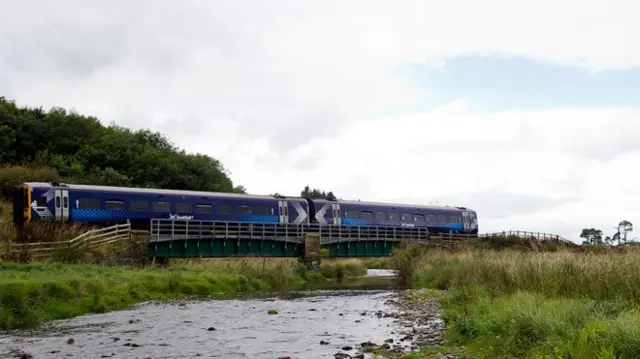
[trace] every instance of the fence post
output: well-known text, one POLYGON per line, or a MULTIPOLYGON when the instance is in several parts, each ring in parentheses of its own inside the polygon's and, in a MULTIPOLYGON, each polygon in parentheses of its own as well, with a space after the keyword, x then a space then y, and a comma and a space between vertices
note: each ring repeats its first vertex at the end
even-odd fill
POLYGON ((132 239, 131 226, 130 221, 131 220, 127 219, 127 225, 128 237, 128 241, 131 241, 132 239))

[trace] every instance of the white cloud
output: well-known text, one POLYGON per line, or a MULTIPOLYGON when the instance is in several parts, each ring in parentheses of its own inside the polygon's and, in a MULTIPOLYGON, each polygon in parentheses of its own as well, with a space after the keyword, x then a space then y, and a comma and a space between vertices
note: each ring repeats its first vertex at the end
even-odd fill
POLYGON ((231 171, 233 180, 256 192, 296 193, 305 184, 332 190, 343 197, 421 202, 433 199, 448 200, 478 208, 481 218, 487 212, 484 230, 524 227, 572 236, 584 226, 608 226, 622 218, 638 219, 634 197, 623 195, 634 190, 635 171, 631 159, 618 163, 639 148, 635 139, 640 131, 639 111, 608 109, 558 109, 479 114, 462 99, 431 112, 402 116, 379 115, 424 104, 438 89, 416 88, 394 72, 407 63, 427 63, 437 67, 449 57, 472 53, 530 57, 545 61, 572 63, 593 71, 640 66, 640 47, 634 46, 632 35, 640 32, 635 1, 579 2, 491 0, 483 2, 363 1, 340 2, 250 1, 108 1, 23 1, 7 4, 0 19, 0 92, 22 104, 73 107, 79 111, 135 128, 148 127, 160 130, 182 146, 218 157, 231 171))

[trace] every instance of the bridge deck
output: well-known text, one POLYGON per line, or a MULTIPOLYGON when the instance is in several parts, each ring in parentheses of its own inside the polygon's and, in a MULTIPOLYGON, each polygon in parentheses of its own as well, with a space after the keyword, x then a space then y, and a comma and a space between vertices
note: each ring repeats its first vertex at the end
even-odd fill
POLYGON ((219 221, 180 220, 176 219, 152 219, 149 246, 150 256, 155 257, 224 257, 236 255, 300 256, 303 250, 305 234, 310 233, 320 234, 320 246, 328 249, 330 256, 380 256, 389 255, 394 246, 403 240, 428 241, 430 232, 423 228, 402 228, 378 226, 323 226, 304 224, 296 225, 290 224, 251 223, 219 221))

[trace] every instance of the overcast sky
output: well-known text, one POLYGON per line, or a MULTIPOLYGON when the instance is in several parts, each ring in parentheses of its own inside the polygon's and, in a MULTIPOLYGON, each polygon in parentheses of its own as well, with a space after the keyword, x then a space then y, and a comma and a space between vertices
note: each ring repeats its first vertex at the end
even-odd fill
POLYGON ((305 184, 331 191, 346 199, 463 205, 478 210, 480 232, 516 229, 556 233, 576 241, 582 227, 598 227, 610 236, 621 219, 640 224, 640 63, 638 4, 632 1, 521 1, 511 0, 461 1, 210 1, 52 1, 5 1, 0 12, 0 94, 27 106, 61 106, 120 125, 162 131, 183 149, 206 153, 221 160, 235 183, 245 185, 251 193, 279 193, 297 195, 305 184))

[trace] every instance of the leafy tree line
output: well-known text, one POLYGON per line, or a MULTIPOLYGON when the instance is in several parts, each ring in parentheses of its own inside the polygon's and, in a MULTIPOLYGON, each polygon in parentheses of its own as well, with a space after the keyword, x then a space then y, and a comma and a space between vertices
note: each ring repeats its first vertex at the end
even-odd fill
POLYGON ((319 199, 326 199, 332 201, 338 200, 337 199, 337 198, 333 193, 332 191, 326 192, 322 190, 314 188, 315 189, 310 189, 310 187, 306 185, 302 191, 300 196, 304 198, 319 199))
POLYGON ((616 227, 616 232, 611 236, 605 236, 603 239, 603 231, 595 228, 584 228, 579 236, 584 239, 583 244, 598 245, 615 245, 627 244, 631 241, 628 238, 628 234, 633 231, 633 224, 626 220, 622 220, 616 227))
POLYGON ((176 147, 162 134, 146 130, 135 131, 112 124, 104 126, 95 117, 85 116, 57 107, 47 112, 40 108, 18 107, 15 103, 0 96, 0 165, 5 167, 0 177, 1 185, 13 185, 17 178, 7 178, 17 176, 29 180, 38 180, 31 177, 61 178, 68 182, 103 185, 167 188, 179 189, 246 193, 244 186, 234 186, 226 170, 218 160, 203 154, 190 154, 176 147))

